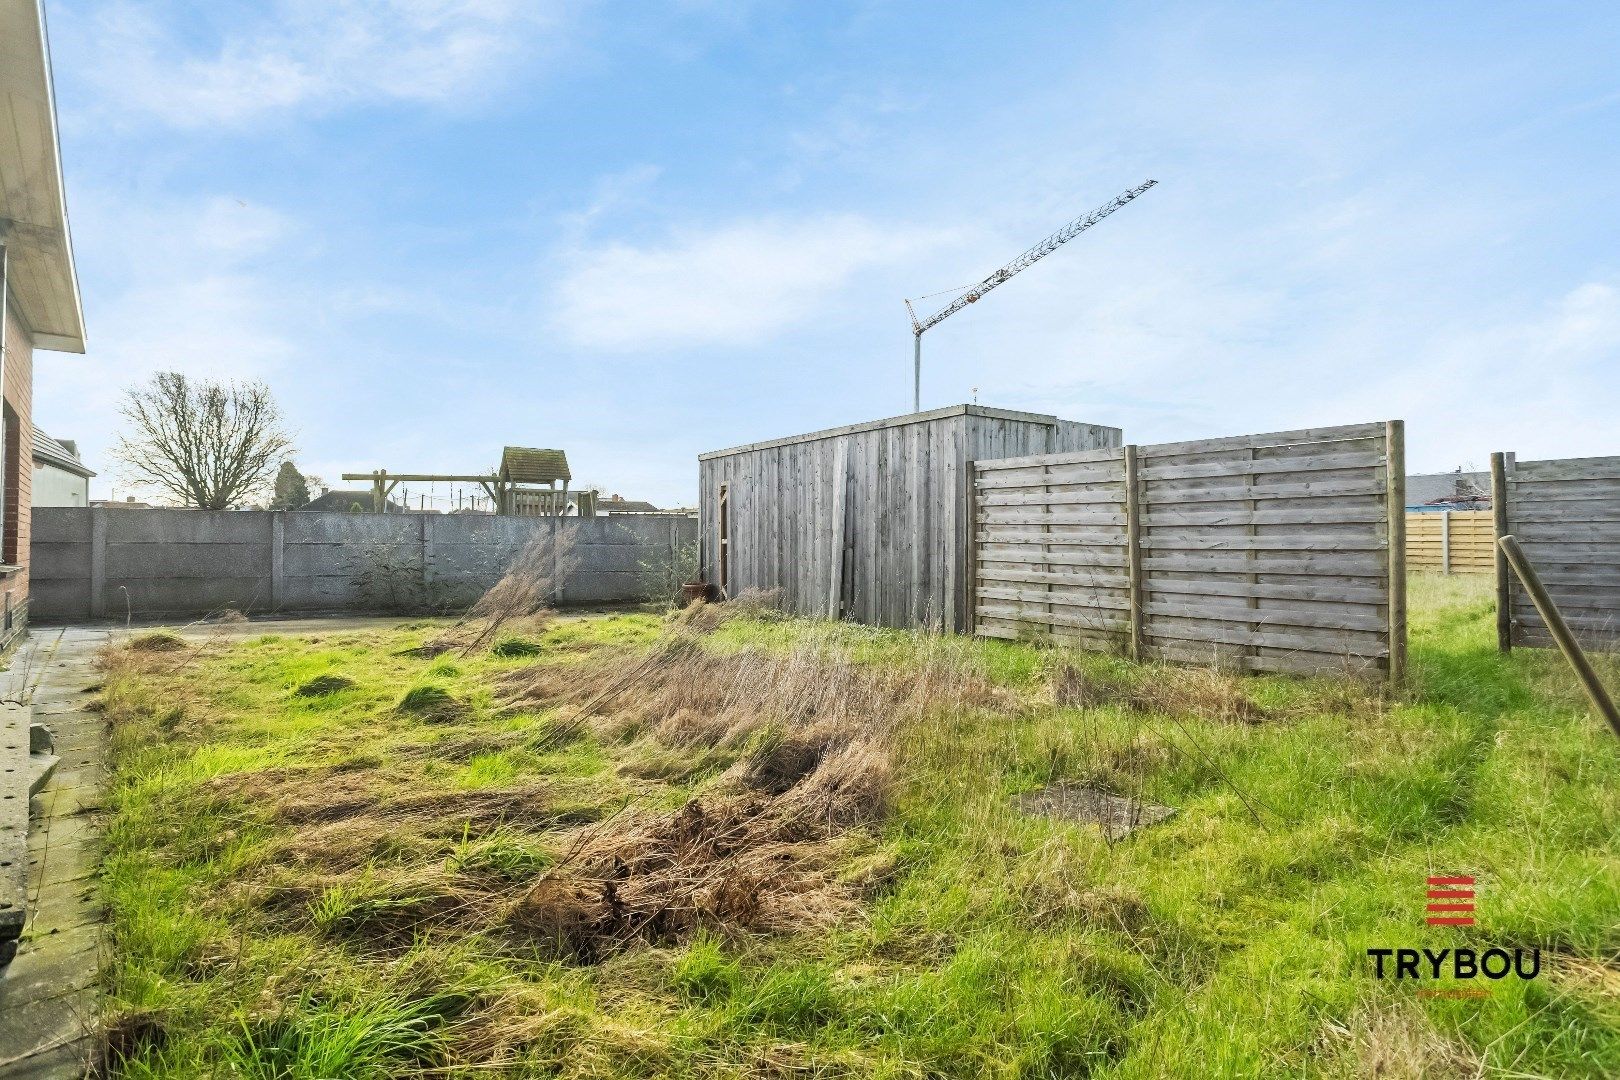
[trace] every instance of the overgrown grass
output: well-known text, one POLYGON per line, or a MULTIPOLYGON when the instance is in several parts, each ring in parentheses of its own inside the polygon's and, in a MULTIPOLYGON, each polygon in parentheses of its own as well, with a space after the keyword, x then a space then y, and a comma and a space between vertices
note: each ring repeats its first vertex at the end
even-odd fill
POLYGON ((1011 1077, 1620 1075, 1620 745, 1591 717, 1556 655, 1497 656, 1488 587, 1456 577, 1412 582, 1412 690, 1394 702, 1348 682, 1160 669, 1014 643, 944 639, 846 626, 700 612, 674 632, 651 615, 562 620, 474 655, 410 656, 436 626, 118 652, 103 690, 117 758, 103 882, 115 941, 107 976, 119 1076, 1011 1077), (1542 977, 1491 983, 1484 999, 1422 998, 1411 985, 1373 979, 1366 948, 1540 946, 1542 977), (1053 781, 1081 782, 1178 808, 1171 820, 1111 844, 1093 827, 1019 815, 1010 798, 1053 781), (1480 925, 1461 930, 1424 926, 1424 877, 1457 869, 1481 876, 1480 925))

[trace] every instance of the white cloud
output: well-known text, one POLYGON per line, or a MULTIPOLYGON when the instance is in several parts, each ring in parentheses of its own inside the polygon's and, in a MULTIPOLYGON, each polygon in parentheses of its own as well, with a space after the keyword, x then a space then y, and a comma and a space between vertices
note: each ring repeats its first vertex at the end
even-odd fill
POLYGON ((392 100, 426 103, 462 102, 544 46, 545 36, 563 21, 565 4, 548 0, 279 0, 260 18, 230 27, 210 48, 201 51, 147 4, 127 0, 100 12, 89 24, 67 28, 77 39, 85 74, 99 89, 101 110, 116 115, 146 115, 180 127, 240 124, 273 112, 297 109, 324 111, 350 105, 392 100))
POLYGON ((622 349, 758 344, 824 309, 863 272, 913 259, 947 239, 948 233, 907 228, 884 228, 856 215, 830 215, 796 219, 779 217, 735 222, 708 229, 680 229, 660 243, 639 246, 617 241, 566 257, 553 324, 572 342, 593 348, 622 349))
POLYGON ((1438 334, 1417 342, 1408 362, 1370 381, 1348 401, 1368 419, 1382 415, 1407 418, 1408 462, 1414 471, 1437 471, 1461 465, 1484 467, 1491 451, 1515 451, 1523 459, 1609 454, 1613 452, 1613 369, 1620 352, 1620 284, 1594 280, 1575 287, 1537 313, 1438 334))

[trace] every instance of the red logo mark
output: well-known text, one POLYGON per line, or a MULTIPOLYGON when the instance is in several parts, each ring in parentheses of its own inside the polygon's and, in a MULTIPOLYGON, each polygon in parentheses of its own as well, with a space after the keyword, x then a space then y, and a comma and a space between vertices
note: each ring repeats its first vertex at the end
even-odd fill
POLYGON ((1476 880, 1473 876, 1429 876, 1427 880, 1427 925, 1474 925, 1474 887, 1476 880))

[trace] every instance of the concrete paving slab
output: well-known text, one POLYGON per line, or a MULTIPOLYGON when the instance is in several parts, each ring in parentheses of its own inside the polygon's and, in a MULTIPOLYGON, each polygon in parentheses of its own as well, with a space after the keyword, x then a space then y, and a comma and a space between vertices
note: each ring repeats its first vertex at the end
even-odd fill
POLYGON ((12 1076, 11 1070, 31 1058, 67 1046, 86 1043, 95 1023, 95 990, 77 990, 62 994, 32 998, 12 1004, 7 995, 0 995, 0 1075, 12 1076))
POLYGON ((33 801, 27 845, 28 918, 17 957, 0 979, 0 1077, 82 1078, 99 1041, 92 1036, 96 1022, 98 993, 96 985, 103 945, 102 916, 94 876, 100 857, 100 826, 95 811, 103 799, 107 729, 103 718, 85 707, 93 699, 83 689, 101 678, 93 663, 94 652, 107 640, 105 632, 34 631, 0 679, 22 684, 23 699, 36 702, 35 711, 56 737, 61 764, 33 801))

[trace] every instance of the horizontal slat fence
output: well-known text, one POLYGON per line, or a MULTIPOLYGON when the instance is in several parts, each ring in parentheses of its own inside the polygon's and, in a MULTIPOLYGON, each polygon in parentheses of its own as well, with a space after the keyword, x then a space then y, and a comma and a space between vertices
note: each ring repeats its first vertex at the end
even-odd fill
POLYGON ((974 463, 975 631, 982 636, 1047 639, 1152 659, 1205 663, 1256 671, 1327 672, 1383 670, 1398 679, 1403 668, 1405 631, 1402 430, 1399 421, 974 463))
MULTIPOLYGON (((1620 652, 1620 457, 1607 457, 1522 461, 1506 453, 1493 460, 1493 503, 1501 517, 1499 527, 1515 536, 1577 638, 1588 649, 1620 652)), ((1506 567, 1499 568, 1498 599, 1505 645, 1551 648, 1555 644, 1521 584, 1506 567)))
POLYGON ((1406 514, 1407 541, 1406 546, 1408 570, 1439 572, 1445 574, 1489 574, 1495 571, 1495 537, 1492 510, 1447 510, 1415 512, 1406 514))

